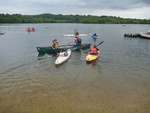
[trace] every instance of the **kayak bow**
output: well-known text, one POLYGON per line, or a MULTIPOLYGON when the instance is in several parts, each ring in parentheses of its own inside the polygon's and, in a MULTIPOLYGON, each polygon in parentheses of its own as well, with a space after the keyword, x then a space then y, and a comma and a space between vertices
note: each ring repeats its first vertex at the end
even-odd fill
POLYGON ((89 63, 97 60, 100 56, 100 51, 97 52, 99 53, 95 55, 88 53, 85 59, 87 63, 89 63))
POLYGON ((60 52, 55 62, 55 65, 58 65, 63 63, 69 59, 71 55, 71 49, 67 49, 66 51, 62 52, 60 52))

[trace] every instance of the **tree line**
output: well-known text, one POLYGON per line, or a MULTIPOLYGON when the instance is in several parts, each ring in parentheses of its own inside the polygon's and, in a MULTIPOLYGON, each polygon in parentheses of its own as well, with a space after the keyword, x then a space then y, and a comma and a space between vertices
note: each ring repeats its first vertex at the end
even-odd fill
POLYGON ((0 23, 82 23, 105 24, 150 24, 150 19, 138 19, 124 18, 112 16, 99 16, 83 15, 67 15, 57 14, 59 15, 53 14, 47 14, 33 15, 29 15, 13 14, 0 14, 0 23))

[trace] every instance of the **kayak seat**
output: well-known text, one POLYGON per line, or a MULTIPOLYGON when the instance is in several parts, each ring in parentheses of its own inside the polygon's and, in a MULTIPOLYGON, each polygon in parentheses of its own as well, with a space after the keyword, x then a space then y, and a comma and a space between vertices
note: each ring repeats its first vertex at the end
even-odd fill
POLYGON ((66 52, 65 51, 64 56, 67 56, 69 54, 66 52))
POLYGON ((90 52, 90 55, 97 55, 99 53, 90 52))

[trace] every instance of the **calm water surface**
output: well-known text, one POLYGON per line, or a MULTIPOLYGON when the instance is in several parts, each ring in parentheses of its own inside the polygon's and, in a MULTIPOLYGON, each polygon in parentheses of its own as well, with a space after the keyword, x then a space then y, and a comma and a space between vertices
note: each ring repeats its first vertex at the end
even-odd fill
MULTIPOLYGON (((86 24, 5 24, 0 25, 0 32, 4 32, 6 34, 0 36, 0 113, 149 113, 150 111, 150 40, 142 39, 131 39, 123 37, 124 33, 131 33, 144 32, 150 30, 150 25, 120 25, 86 24), (87 52, 86 51, 74 52, 68 62, 58 67, 54 66, 55 57, 46 55, 46 56, 39 58, 36 49, 37 46, 49 46, 53 38, 57 38, 63 44, 67 44, 72 41, 72 37, 65 37, 64 34, 72 34, 76 29, 81 33, 92 33, 96 32, 99 36, 99 41, 104 40, 104 43, 99 47, 101 50, 101 57, 95 65, 87 65, 84 59, 87 52), (26 33, 26 27, 35 27, 36 32, 32 33, 26 33)), ((89 36, 85 37, 81 37, 84 42, 92 42, 89 36)))

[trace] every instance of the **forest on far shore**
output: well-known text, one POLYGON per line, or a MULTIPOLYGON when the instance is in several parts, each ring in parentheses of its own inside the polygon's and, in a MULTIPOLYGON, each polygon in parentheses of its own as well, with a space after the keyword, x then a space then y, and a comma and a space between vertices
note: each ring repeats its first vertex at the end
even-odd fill
POLYGON ((81 23, 98 24, 150 24, 150 19, 138 19, 124 18, 112 16, 99 16, 83 15, 67 15, 57 14, 59 15, 53 14, 47 14, 33 15, 29 15, 13 14, 0 14, 0 23, 81 23))

